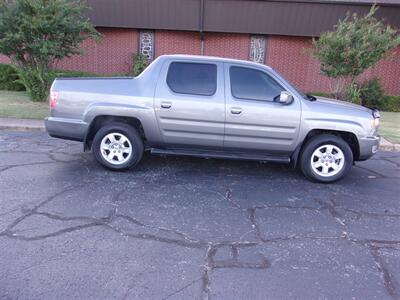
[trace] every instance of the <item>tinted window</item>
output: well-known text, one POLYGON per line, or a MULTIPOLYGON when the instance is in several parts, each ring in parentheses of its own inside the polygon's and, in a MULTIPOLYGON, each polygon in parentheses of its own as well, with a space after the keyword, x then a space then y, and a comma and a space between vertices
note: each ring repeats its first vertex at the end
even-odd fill
POLYGON ((253 69, 241 67, 231 67, 230 69, 231 91, 233 96, 237 98, 256 100, 273 101, 274 97, 278 96, 284 89, 274 80, 270 76, 263 72, 253 69))
POLYGON ((187 94, 204 95, 208 96, 213 95, 216 91, 217 83, 217 66, 213 64, 193 63, 187 63, 175 62, 170 65, 168 72, 167 79, 167 83, 171 90, 177 93, 187 94))

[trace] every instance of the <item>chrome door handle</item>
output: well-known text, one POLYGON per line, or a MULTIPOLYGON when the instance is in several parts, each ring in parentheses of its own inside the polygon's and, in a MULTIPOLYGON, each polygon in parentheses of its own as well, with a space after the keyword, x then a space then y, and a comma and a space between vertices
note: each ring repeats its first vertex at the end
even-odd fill
POLYGON ((242 109, 240 108, 231 108, 231 113, 234 114, 241 114, 242 113, 242 109))
POLYGON ((162 102, 161 104, 161 108, 167 109, 171 108, 172 104, 173 103, 167 102, 162 102))

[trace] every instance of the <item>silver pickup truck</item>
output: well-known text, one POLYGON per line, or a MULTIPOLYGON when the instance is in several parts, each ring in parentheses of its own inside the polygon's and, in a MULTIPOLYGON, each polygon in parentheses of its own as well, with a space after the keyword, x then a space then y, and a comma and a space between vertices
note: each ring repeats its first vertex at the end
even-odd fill
POLYGON ((354 162, 368 159, 377 151, 379 142, 378 130, 380 117, 378 111, 344 102, 304 95, 273 70, 265 65, 245 61, 201 56, 169 55, 159 57, 137 78, 85 78, 55 79, 50 92, 50 116, 46 121, 47 132, 53 137, 82 141, 86 150, 91 149, 99 163, 112 170, 126 170, 138 164, 144 151, 164 155, 181 155, 279 162, 298 166, 307 178, 321 182, 332 182, 344 177, 354 162))

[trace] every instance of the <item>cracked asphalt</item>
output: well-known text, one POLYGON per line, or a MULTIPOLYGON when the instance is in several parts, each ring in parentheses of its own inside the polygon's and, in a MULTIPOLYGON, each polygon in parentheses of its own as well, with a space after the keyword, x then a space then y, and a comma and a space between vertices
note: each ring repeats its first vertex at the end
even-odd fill
POLYGON ((283 165, 252 162, 173 157, 158 157, 147 155, 136 169, 122 173, 109 172, 97 165, 90 153, 82 153, 82 144, 49 138, 45 133, 0 131, 0 299, 400 299, 400 153, 380 152, 371 160, 356 164, 347 178, 336 184, 326 185, 309 182, 299 173, 283 165))

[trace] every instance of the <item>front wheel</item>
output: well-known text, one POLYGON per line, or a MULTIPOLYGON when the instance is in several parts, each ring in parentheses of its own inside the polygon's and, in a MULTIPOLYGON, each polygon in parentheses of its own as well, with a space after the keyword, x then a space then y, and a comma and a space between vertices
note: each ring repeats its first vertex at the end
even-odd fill
POLYGON ((106 168, 116 171, 122 171, 133 167, 138 164, 142 157, 143 153, 143 142, 136 129, 129 125, 122 123, 112 123, 101 128, 96 134, 93 141, 93 152, 97 161, 106 168))
POLYGON ((306 177, 314 181, 326 183, 334 182, 343 178, 349 171, 353 162, 353 153, 348 143, 338 136, 327 134, 321 134, 323 135, 318 135, 310 139, 306 144, 303 149, 300 160, 300 166, 303 173, 306 177))

